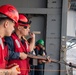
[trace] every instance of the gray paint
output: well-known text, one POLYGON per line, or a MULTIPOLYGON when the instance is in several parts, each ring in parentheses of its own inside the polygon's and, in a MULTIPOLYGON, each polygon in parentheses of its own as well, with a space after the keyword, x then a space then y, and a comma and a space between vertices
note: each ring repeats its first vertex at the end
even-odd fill
POLYGON ((12 4, 16 7, 19 8, 46 8, 46 6, 47 0, 22 0, 24 1, 18 0, 0 0, 0 5, 5 4, 9 4, 7 3, 12 4))
POLYGON ((36 36, 36 41, 39 39, 45 39, 45 36, 44 38, 46 31, 45 32, 46 25, 45 27, 46 23, 46 19, 45 21, 46 17, 46 15, 38 15, 35 17, 34 15, 31 19, 32 23, 31 24, 31 31, 40 31, 42 33, 37 35, 36 36))
MULTIPOLYGON (((68 5, 68 0, 63 0, 62 6, 63 4, 62 11, 62 21, 61 26, 62 24, 61 29, 61 39, 60 52, 60 61, 62 61, 66 60, 66 37, 67 33, 66 35, 67 25, 67 17, 68 5)), ((66 68, 64 64, 61 64, 60 67, 61 70, 66 70, 66 68)), ((60 72, 60 75, 66 75, 66 73, 67 72, 64 71, 60 72)))

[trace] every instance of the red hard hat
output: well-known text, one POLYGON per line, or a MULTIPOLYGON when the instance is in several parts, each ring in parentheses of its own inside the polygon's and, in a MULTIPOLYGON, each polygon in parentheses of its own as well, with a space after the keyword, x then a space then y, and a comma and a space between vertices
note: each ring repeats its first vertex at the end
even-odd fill
POLYGON ((18 24, 22 25, 23 26, 28 26, 31 22, 31 20, 30 22, 26 15, 20 14, 19 15, 19 19, 18 24))
POLYGON ((8 17, 12 20, 16 22, 17 24, 19 17, 19 15, 17 9, 13 6, 9 4, 4 5, 0 6, 0 13, 8 17))

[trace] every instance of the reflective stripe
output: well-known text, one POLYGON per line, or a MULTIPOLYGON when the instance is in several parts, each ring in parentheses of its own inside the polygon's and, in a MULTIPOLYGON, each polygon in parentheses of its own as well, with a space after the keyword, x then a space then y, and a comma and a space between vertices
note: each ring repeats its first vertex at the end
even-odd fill
POLYGON ((26 42, 25 42, 27 50, 28 48, 28 43, 26 42))
POLYGON ((2 49, 3 50, 4 50, 4 46, 1 38, 0 37, 0 42, 2 49))
POLYGON ((19 41, 16 39, 15 41, 19 49, 21 47, 19 41))

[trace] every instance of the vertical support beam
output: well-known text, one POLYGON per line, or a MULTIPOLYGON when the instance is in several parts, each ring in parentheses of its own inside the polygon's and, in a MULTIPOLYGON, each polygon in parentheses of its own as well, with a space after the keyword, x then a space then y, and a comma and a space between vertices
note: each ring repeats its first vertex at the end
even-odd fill
MULTIPOLYGON (((61 43, 60 56, 60 61, 64 61, 66 58, 66 37, 67 25, 67 17, 68 5, 68 0, 63 0, 62 5, 62 22, 61 26, 62 24, 61 31, 61 43)), ((60 64, 60 70, 66 70, 66 66, 64 64, 60 64)), ((60 75, 66 75, 66 72, 64 71, 60 71, 60 75)))
MULTIPOLYGON (((62 0, 48 0, 47 9, 49 9, 49 12, 51 10, 55 10, 55 12, 53 11, 50 13, 48 14, 47 12, 47 19, 46 32, 46 46, 47 54, 51 56, 51 58, 58 60, 59 60, 60 56, 60 46, 61 42, 60 44, 61 40, 60 41, 61 33, 61 24, 62 14, 62 10, 61 6, 62 8, 61 2, 62 4, 62 0)), ((60 74, 60 70, 58 69, 60 69, 60 65, 55 63, 50 63, 52 64, 47 64, 45 65, 45 69, 49 69, 50 71, 44 73, 44 75, 59 75, 60 74)))

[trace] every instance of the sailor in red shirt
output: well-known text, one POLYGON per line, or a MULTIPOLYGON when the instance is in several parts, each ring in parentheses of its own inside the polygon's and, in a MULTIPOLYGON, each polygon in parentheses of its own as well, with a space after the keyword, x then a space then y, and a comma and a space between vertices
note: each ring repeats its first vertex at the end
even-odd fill
MULTIPOLYGON (((33 50, 33 49, 35 45, 35 34, 34 33, 30 33, 30 26, 31 20, 30 22, 26 15, 20 14, 19 15, 18 27, 15 28, 15 32, 11 35, 11 37, 13 41, 14 47, 14 51, 17 52, 23 52, 27 54, 27 53, 28 53, 33 50), (23 38, 28 35, 29 35, 30 35, 31 39, 30 43, 26 42, 28 41, 23 38)), ((30 66, 29 63, 29 59, 28 59, 26 54, 26 59, 24 57, 19 59, 12 59, 14 60, 10 59, 9 62, 8 66, 9 65, 15 63, 17 63, 19 65, 21 72, 21 74, 19 75, 29 75, 30 66)))
POLYGON ((11 36, 12 33, 14 29, 15 23, 17 26, 16 22, 17 24, 19 17, 18 12, 15 7, 9 4, 4 5, 0 6, 0 75, 5 75, 6 71, 7 73, 11 73, 11 72, 16 75, 20 72, 15 71, 17 70, 15 69, 19 66, 14 67, 10 69, 5 69, 6 67, 7 61, 7 57, 9 56, 8 52, 9 54, 8 49, 8 48, 5 42, 4 37, 7 36, 11 36))

